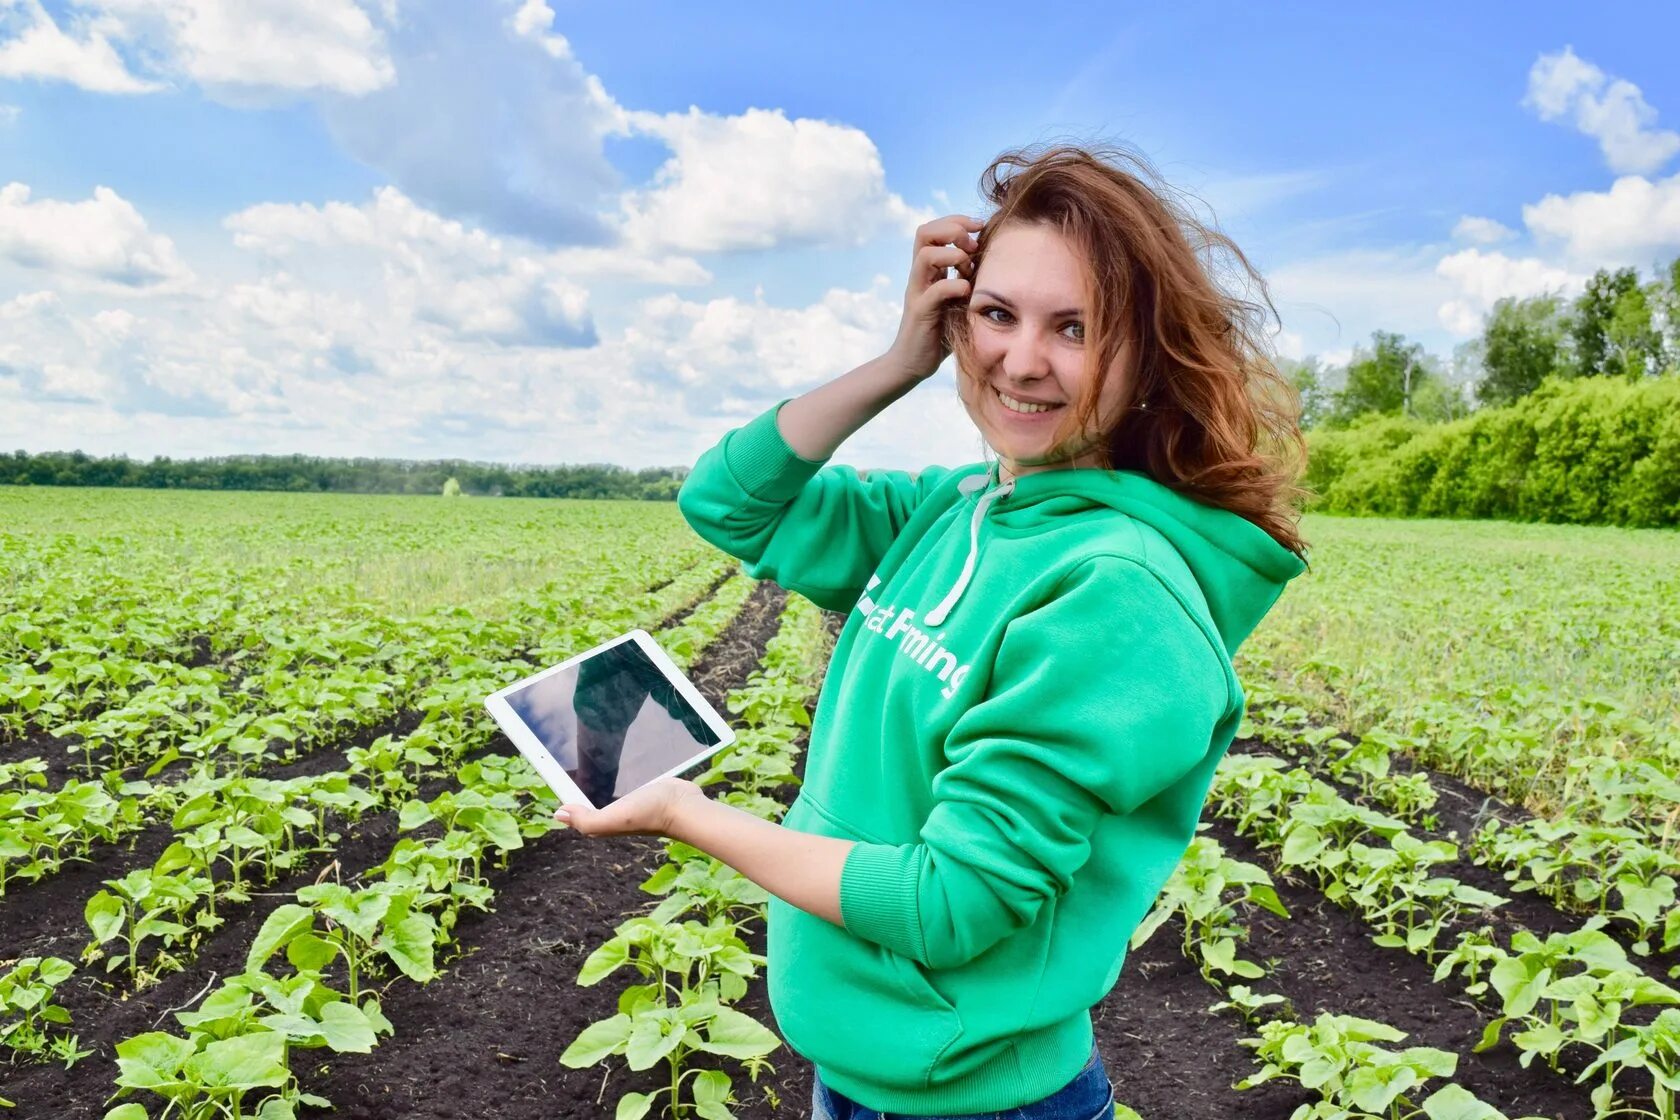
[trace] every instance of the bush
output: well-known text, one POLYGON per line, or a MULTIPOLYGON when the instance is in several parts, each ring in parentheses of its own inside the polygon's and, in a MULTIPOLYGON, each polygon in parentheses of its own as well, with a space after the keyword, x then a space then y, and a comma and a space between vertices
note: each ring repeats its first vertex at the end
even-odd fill
POLYGON ((1486 409, 1449 423, 1433 425, 1402 417, 1372 417, 1347 429, 1310 432, 1306 483, 1317 495, 1313 508, 1328 512, 1410 517, 1499 518, 1528 521, 1596 523, 1640 527, 1680 527, 1680 376, 1633 382, 1614 378, 1548 379, 1534 392, 1512 406, 1486 409))

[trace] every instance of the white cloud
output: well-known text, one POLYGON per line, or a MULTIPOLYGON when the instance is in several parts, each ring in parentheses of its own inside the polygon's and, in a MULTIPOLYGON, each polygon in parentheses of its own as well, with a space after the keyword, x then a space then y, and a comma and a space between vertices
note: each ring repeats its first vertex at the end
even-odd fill
POLYGON ((543 0, 524 0, 520 8, 509 18, 508 25, 515 35, 536 43, 551 56, 557 59, 569 58, 571 54, 568 41, 562 36, 551 32, 555 13, 543 0))
POLYGON ((381 34, 365 12, 351 0, 123 0, 79 0, 120 22, 128 37, 161 51, 163 70, 181 74, 210 92, 251 90, 296 91, 324 90, 350 95, 364 94, 389 84, 395 77, 381 34))
POLYGON ((1565 196, 1549 194, 1537 203, 1522 206, 1523 220, 1538 240, 1560 242, 1568 256, 1582 267, 1649 266, 1652 258, 1680 248, 1680 173, 1654 182, 1638 175, 1618 178, 1607 192, 1584 191, 1565 196))
POLYGON ((1460 294, 1457 298, 1445 302, 1436 310, 1439 321, 1453 334, 1465 337, 1480 333, 1484 315, 1503 297, 1529 298, 1550 292, 1570 296, 1580 291, 1588 278, 1532 257, 1512 258, 1498 252, 1467 249, 1445 256, 1437 265, 1437 273, 1455 284, 1460 294))
POLYGON ((110 18, 82 18, 74 29, 81 34, 67 34, 37 0, 3 0, 0 4, 0 77, 41 79, 63 81, 94 92, 121 94, 145 93, 164 88, 163 84, 134 76, 110 41, 122 28, 110 18))
POLYGON ((326 91, 356 96, 389 84, 395 76, 380 31, 353 0, 91 0, 76 0, 76 13, 65 18, 79 34, 69 35, 36 0, 10 0, 12 7, 21 3, 31 20, 16 37, 0 43, 0 75, 56 78, 95 92, 140 93, 167 88, 158 78, 182 78, 195 83, 213 96, 237 100, 279 92, 326 91), (136 60, 144 59, 156 78, 137 77, 115 47, 121 43, 136 60))
MULTIPOLYGON (((668 293, 639 301, 626 328, 581 347, 501 346, 467 319, 447 325, 431 320, 410 285, 419 269, 443 291, 456 291, 472 260, 493 265, 490 306, 507 302, 495 284, 523 282, 512 246, 419 212, 398 195, 357 207, 242 212, 228 221, 261 262, 277 249, 285 267, 256 279, 207 284, 194 298, 91 302, 43 290, 0 303, 0 446, 199 455, 257 451, 431 457, 451 455, 546 463, 604 461, 634 466, 689 463, 727 428, 783 396, 809 388, 882 351, 897 326, 896 286, 883 274, 865 291, 830 290, 808 307, 782 307, 731 299, 688 301, 668 293)), ((871 465, 913 467, 978 457, 973 432, 947 379, 892 410, 849 448, 871 465)))
POLYGON ((355 289, 381 291, 399 314, 444 327, 460 336, 509 344, 591 345, 595 337, 586 292, 545 257, 524 253, 482 230, 470 228, 419 207, 394 187, 380 188, 370 203, 357 207, 335 201, 319 208, 308 204, 262 204, 229 216, 224 222, 239 247, 286 260, 325 282, 348 277, 355 289))
POLYGON ((1625 79, 1610 79, 1601 69, 1575 55, 1570 45, 1561 52, 1540 56, 1532 66, 1523 105, 1534 109, 1543 120, 1552 121, 1571 115, 1578 131, 1597 139, 1610 170, 1619 173, 1646 173, 1656 171, 1680 150, 1680 132, 1655 129, 1657 111, 1646 102, 1639 88, 1625 79))
POLYGON ((151 232, 142 216, 132 205, 108 187, 96 186, 91 199, 79 202, 48 200, 30 202, 30 187, 17 181, 0 188, 0 256, 28 268, 52 273, 76 282, 137 288, 182 284, 192 278, 169 237, 151 232))
POLYGON ((18 119, 21 113, 21 109, 17 106, 13 105, 0 103, 0 126, 10 125, 18 119))
POLYGON ((647 381, 683 390, 695 411, 712 412, 728 397, 762 401, 768 395, 811 388, 884 351, 892 342, 901 314, 901 305, 887 276, 877 274, 868 290, 829 289, 814 305, 786 309, 765 304, 761 296, 751 303, 729 297, 694 302, 669 293, 642 300, 622 342, 647 381), (822 346, 812 347, 813 337, 823 339, 822 346))
POLYGON ((1468 242, 1479 244, 1492 244, 1511 239, 1517 236, 1516 232, 1494 219, 1466 215, 1462 216, 1454 228, 1451 236, 1455 241, 1468 242))
POLYGON ((608 246, 616 239, 600 212, 621 185, 621 177, 605 155, 604 139, 620 126, 622 112, 568 51, 562 57, 516 33, 521 25, 543 39, 542 12, 511 22, 488 13, 482 4, 445 4, 405 7, 403 29, 389 38, 392 62, 401 79, 357 98, 330 97, 319 100, 323 116, 336 141, 350 156, 381 171, 408 196, 435 212, 547 245, 608 246))
POLYGON ((1586 277, 1549 264, 1536 258, 1511 258, 1500 252, 1466 249, 1443 257, 1437 265, 1437 272, 1455 282, 1462 291, 1489 304, 1506 295, 1524 298, 1562 289, 1569 289, 1585 284, 1586 277))
POLYGON ((719 116, 691 107, 687 113, 628 112, 627 120, 635 131, 660 137, 674 154, 656 173, 651 186, 622 196, 620 226, 625 242, 644 251, 666 248, 689 253, 772 248, 788 244, 858 246, 888 232, 907 234, 936 215, 930 210, 913 208, 887 189, 878 151, 868 135, 856 128, 808 118, 790 120, 779 110, 750 109, 737 116, 719 116))

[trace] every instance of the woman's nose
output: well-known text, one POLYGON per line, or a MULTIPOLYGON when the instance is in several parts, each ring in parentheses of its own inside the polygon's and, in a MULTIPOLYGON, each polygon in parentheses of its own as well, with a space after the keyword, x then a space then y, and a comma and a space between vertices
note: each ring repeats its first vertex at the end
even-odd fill
POLYGON ((1036 331, 1029 329, 1018 332, 1008 343, 1000 367, 1005 376, 1016 382, 1022 382, 1045 376, 1050 369, 1045 342, 1036 331))

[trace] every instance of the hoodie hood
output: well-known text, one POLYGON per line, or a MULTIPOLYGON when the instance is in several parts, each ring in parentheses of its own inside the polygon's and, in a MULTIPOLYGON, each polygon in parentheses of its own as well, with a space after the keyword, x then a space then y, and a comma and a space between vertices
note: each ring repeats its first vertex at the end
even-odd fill
POLYGON ((941 624, 962 596, 981 560, 980 525, 987 516, 1015 531, 1029 530, 1035 525, 1100 507, 1118 510, 1159 532, 1182 558, 1200 588, 1229 657, 1236 650, 1275 603, 1287 582, 1306 569, 1303 561, 1246 518, 1175 492, 1139 471, 1086 468, 1041 471, 999 483, 997 461, 960 479, 957 490, 975 504, 970 516, 969 551, 963 569, 942 600, 922 621, 931 627, 941 624))

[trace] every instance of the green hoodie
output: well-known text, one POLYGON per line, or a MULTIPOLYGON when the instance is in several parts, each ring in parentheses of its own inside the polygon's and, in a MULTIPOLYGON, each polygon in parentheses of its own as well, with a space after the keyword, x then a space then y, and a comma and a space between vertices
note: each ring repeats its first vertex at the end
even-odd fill
POLYGON ((841 926, 770 896, 766 932, 769 1001, 782 1034, 832 1088, 875 1111, 944 1115, 1009 1109, 1052 1095, 1083 1068, 1094 1042, 1089 1011, 1116 983, 1130 938, 1191 841, 1213 774, 1243 715, 1244 695, 1229 660, 1304 563, 1247 519, 1187 498, 1134 471, 1059 468, 999 483, 994 465, 859 471, 797 456, 778 431, 782 400, 701 455, 677 498, 697 534, 743 561, 745 569, 849 617, 837 641, 814 714, 803 787, 781 823, 800 832, 853 840, 840 881, 841 926))

